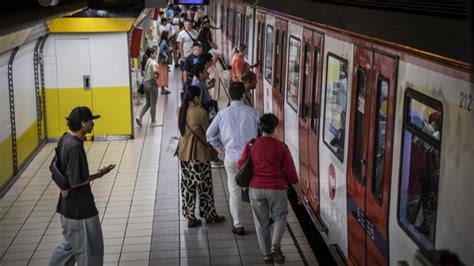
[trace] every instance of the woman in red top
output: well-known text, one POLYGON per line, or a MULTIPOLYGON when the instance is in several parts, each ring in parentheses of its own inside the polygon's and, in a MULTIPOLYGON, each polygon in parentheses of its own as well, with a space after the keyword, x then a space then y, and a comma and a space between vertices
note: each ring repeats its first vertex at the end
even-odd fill
POLYGON ((234 54, 231 61, 231 80, 234 82, 242 82, 241 77, 244 73, 250 70, 250 68, 257 67, 258 63, 251 65, 245 61, 245 56, 247 53, 247 47, 246 45, 241 43, 241 44, 234 49, 234 54))
POLYGON ((298 196, 298 201, 301 202, 301 191, 298 185, 298 177, 293 160, 288 147, 285 143, 275 138, 275 129, 279 122, 277 117, 272 114, 264 114, 260 119, 260 129, 264 132, 262 136, 256 139, 252 147, 247 144, 238 163, 237 167, 240 168, 246 160, 248 152, 250 151, 253 169, 253 175, 249 185, 249 194, 254 217, 258 240, 265 263, 270 263, 275 262, 279 264, 284 263, 285 259, 280 249, 282 237, 286 227, 286 219, 288 212, 287 192, 288 186, 288 182, 292 184, 298 196), (274 222, 273 227, 272 238, 270 232, 270 216, 274 222))

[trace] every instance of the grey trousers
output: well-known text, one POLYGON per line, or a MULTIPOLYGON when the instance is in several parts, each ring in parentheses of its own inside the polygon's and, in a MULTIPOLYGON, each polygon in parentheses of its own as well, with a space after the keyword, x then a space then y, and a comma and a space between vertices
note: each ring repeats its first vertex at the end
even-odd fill
POLYGON ((271 251, 272 247, 280 248, 287 221, 288 208, 287 197, 287 190, 259 189, 250 188, 249 193, 254 219, 258 241, 261 249, 262 255, 271 255, 271 251), (272 236, 271 237, 270 230, 269 219, 270 217, 274 220, 272 236))
POLYGON ((145 95, 146 103, 141 112, 139 118, 142 119, 145 113, 150 109, 151 118, 151 122, 155 122, 156 118, 156 107, 158 96, 158 88, 155 83, 154 79, 151 80, 143 82, 145 95))
POLYGON ((50 266, 63 265, 74 266, 77 261, 77 266, 99 266, 103 265, 104 249, 103 239, 101 227, 98 215, 87 219, 76 220, 67 218, 61 215, 61 221, 64 241, 55 248, 49 263, 50 266))

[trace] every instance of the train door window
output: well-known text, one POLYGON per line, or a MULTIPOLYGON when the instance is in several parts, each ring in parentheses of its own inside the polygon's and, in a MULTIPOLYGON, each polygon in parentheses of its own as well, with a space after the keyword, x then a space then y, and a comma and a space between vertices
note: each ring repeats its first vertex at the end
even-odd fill
POLYGON ((304 66, 303 73, 303 83, 301 97, 301 105, 300 116, 304 118, 308 115, 308 105, 306 97, 307 97, 307 93, 309 84, 309 77, 310 61, 311 57, 310 52, 310 47, 309 43, 305 43, 304 45, 304 49, 303 68, 304 66))
POLYGON ((341 162, 343 163, 345 134, 347 104, 348 68, 348 64, 346 60, 332 54, 328 54, 326 76, 325 106, 323 139, 325 143, 341 162))
POLYGON ((440 171, 440 156, 443 116, 442 105, 440 102, 428 97, 413 90, 408 89, 405 95, 402 156, 401 160, 402 166, 400 181, 398 218, 401 228, 423 249, 432 250, 435 246, 435 240, 439 175, 440 171))
MULTIPOLYGON (((298 104, 298 98, 300 83, 299 85, 300 77, 300 55, 301 41, 294 37, 292 35, 289 40, 288 59, 288 71, 287 102, 296 112, 298 104)), ((309 49, 306 45, 305 49, 309 54, 309 49)), ((306 76, 307 69, 304 74, 306 76)))
MULTIPOLYGON (((281 55, 280 65, 279 70, 280 68, 280 78, 281 80, 279 84, 279 91, 280 95, 284 95, 284 88, 286 80, 285 69, 285 65, 283 61, 284 51, 285 51, 286 39, 286 33, 287 32, 283 31, 281 33, 281 45, 279 54, 281 55)), ((298 56, 298 63, 299 61, 300 60, 298 56)))
POLYGON ((361 184, 365 184, 364 174, 362 169, 364 157, 363 154, 363 141, 364 135, 365 113, 365 95, 367 83, 367 71, 362 68, 358 68, 357 73, 357 82, 356 93, 357 97, 356 102, 357 110, 355 114, 354 139, 353 167, 353 174, 356 178, 361 184))
POLYGON ((273 65, 272 67, 273 61, 273 40, 274 30, 273 26, 268 25, 267 28, 265 40, 266 40, 265 49, 265 79, 270 83, 272 83, 271 79, 272 77, 272 71, 273 65))
POLYGON ((388 92, 389 84, 387 80, 380 78, 377 83, 377 99, 375 129, 374 161, 374 165, 372 183, 372 193, 377 201, 381 204, 383 199, 383 186, 385 154, 386 133, 386 129, 388 106, 388 92))
POLYGON ((319 51, 317 48, 314 52, 313 71, 312 76, 313 74, 312 92, 311 107, 312 105, 311 114, 311 125, 310 125, 313 132, 318 132, 318 118, 317 120, 318 112, 317 97, 318 87, 317 89, 318 83, 318 69, 319 55, 319 51))
POLYGON ((235 38, 235 42, 236 46, 240 44, 241 40, 240 41, 241 23, 241 16, 240 12, 237 12, 236 22, 235 38))

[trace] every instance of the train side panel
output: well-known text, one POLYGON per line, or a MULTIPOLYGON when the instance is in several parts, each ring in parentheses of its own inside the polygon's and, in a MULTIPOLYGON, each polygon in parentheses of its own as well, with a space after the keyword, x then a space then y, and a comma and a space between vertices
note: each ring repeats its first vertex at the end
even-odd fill
MULTIPOLYGON (((328 55, 330 54, 346 61, 348 65, 348 73, 352 73, 352 61, 353 45, 330 36, 326 35, 325 44, 323 70, 321 112, 321 122, 320 126, 322 133, 319 141, 320 153, 320 190, 321 210, 320 214, 323 221, 329 229, 326 237, 328 244, 334 243, 338 244, 346 256, 348 251, 347 236, 347 208, 346 167, 347 149, 344 150, 342 161, 337 157, 329 147, 324 138, 331 138, 329 128, 324 125, 327 121, 328 125, 330 117, 325 117, 326 114, 325 109, 331 108, 330 104, 327 100, 332 95, 326 95, 327 87, 333 84, 326 84, 329 75, 334 75, 332 66, 328 66, 328 55)), ((348 146, 348 131, 346 130, 344 136, 344 147, 348 146)), ((348 93, 350 90, 351 78, 349 74, 346 87, 348 93)), ((349 127, 349 122, 346 118, 342 125, 345 129, 349 127)), ((347 92, 346 110, 349 110, 348 105, 350 101, 350 96, 347 92)))
MULTIPOLYGON (((397 102, 397 115, 395 127, 394 152, 393 163, 392 182, 390 217, 390 244, 391 264, 393 265, 402 260, 411 261, 417 250, 433 244, 435 249, 446 249, 457 254, 466 265, 474 264, 474 241, 473 213, 474 205, 471 189, 465 189, 474 187, 474 182, 472 178, 474 157, 474 112, 468 110, 469 99, 474 93, 473 84, 466 80, 458 79, 447 74, 457 71, 446 67, 440 67, 441 71, 434 71, 416 64, 404 62, 400 62, 397 102), (406 94, 409 89, 414 90, 441 103, 442 111, 441 147, 439 159, 439 176, 438 187, 433 189, 434 193, 430 200, 435 199, 436 214, 434 218, 436 227, 431 241, 420 231, 425 231, 419 221, 425 219, 424 201, 420 199, 417 210, 412 227, 408 222, 403 221, 403 211, 409 212, 403 208, 403 194, 417 194, 411 188, 418 184, 410 184, 408 188, 403 186, 402 179, 406 176, 403 172, 404 166, 409 163, 407 147, 404 142, 406 131, 403 123, 406 94)), ((422 157, 411 161, 420 163, 424 161, 422 157)), ((415 167, 410 167, 410 178, 413 174, 415 167)), ((409 149, 414 157, 413 148, 409 149)))

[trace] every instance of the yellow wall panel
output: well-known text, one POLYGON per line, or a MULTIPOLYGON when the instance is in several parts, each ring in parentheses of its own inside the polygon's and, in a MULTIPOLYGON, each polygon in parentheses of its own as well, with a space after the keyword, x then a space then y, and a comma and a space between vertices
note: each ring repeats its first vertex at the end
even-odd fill
POLYGON ((0 169, 0 188, 2 188, 8 181, 13 175, 13 158, 12 143, 11 136, 9 136, 4 140, 0 141, 1 166, 0 169))
POLYGON ((131 110, 131 101, 130 86, 125 86, 123 87, 109 87, 93 88, 92 92, 93 110, 93 114, 100 114, 101 118, 94 121, 96 125, 94 131, 94 136, 119 135, 132 135, 131 110))
POLYGON ((21 136, 17 137, 17 145, 18 165, 20 166, 23 164, 28 157, 35 149, 39 144, 38 139, 38 129, 37 124, 35 121, 21 136))
POLYGON ((47 89, 45 90, 46 100, 46 112, 48 137, 51 138, 58 138, 62 136, 59 125, 59 109, 58 90, 56 89, 47 89))
POLYGON ((58 90, 58 111, 57 116, 58 114, 59 128, 59 138, 64 132, 68 131, 67 122, 65 118, 69 115, 72 109, 78 106, 86 106, 93 110, 92 104, 91 91, 86 91, 82 88, 62 88, 58 90))

